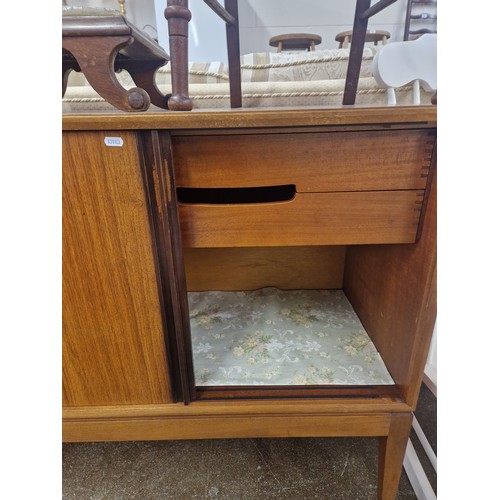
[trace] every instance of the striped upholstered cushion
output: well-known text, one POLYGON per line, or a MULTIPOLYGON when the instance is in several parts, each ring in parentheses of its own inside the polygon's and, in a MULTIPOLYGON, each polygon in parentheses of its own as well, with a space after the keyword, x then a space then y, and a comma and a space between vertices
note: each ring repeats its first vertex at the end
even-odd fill
MULTIPOLYGON (((242 71, 242 81, 246 82, 283 81, 303 81, 344 79, 346 75, 349 56, 349 49, 329 49, 309 52, 272 52, 247 54, 241 57, 242 71)), ((371 65, 376 48, 370 47, 365 47, 363 55, 360 77, 371 77, 371 65)))
MULTIPOLYGON (((227 69, 223 62, 214 62, 200 63, 195 62, 189 63, 188 72, 188 80, 189 84, 200 84, 223 83, 227 83, 229 80, 227 69)), ((156 78, 157 84, 170 84, 171 80, 170 62, 157 71, 156 78)), ((72 71, 68 80, 68 86, 85 86, 89 85, 82 73, 72 71)), ((120 71, 117 75, 118 82, 126 88, 134 87, 135 85, 127 71, 120 71)))
MULTIPOLYGON (((229 80, 227 68, 223 62, 190 62, 188 66, 188 82, 191 84, 214 83, 227 83, 229 80)), ((166 83, 170 82, 170 63, 169 63, 157 71, 157 82, 162 83, 166 83)))

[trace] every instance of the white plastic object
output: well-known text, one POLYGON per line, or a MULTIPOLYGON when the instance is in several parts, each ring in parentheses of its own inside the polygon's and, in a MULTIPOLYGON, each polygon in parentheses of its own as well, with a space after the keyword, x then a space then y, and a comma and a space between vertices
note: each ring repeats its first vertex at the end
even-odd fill
POLYGON ((413 104, 420 104, 420 85, 427 91, 431 92, 437 90, 437 34, 424 34, 414 41, 393 42, 383 46, 375 55, 372 66, 373 75, 379 86, 388 89, 388 104, 396 104, 395 93, 393 89, 415 82, 413 88, 413 104))

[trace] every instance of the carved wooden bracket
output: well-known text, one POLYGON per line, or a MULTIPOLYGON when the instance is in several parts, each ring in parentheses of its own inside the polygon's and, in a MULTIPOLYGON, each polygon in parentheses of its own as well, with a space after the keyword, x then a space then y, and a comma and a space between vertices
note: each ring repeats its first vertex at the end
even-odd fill
POLYGON ((73 70, 82 71, 89 83, 99 95, 116 108, 123 111, 146 111, 151 103, 163 109, 168 109, 168 96, 163 95, 156 85, 155 78, 156 71, 167 63, 169 58, 165 51, 155 42, 135 28, 122 15, 89 15, 85 12, 77 15, 63 15, 62 24, 62 46, 63 52, 62 75, 62 92, 64 97, 69 73, 73 70), (116 72, 123 69, 128 70, 137 87, 125 89, 117 79, 116 72))

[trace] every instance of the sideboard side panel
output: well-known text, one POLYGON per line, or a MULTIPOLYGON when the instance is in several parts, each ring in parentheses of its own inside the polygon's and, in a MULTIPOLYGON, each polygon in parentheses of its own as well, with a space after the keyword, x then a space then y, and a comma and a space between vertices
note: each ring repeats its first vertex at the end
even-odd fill
MULTIPOLYGON (((366 329, 383 358, 385 363, 407 404, 415 408, 420 390, 424 368, 436 318, 437 309, 437 181, 435 172, 425 197, 427 201, 423 216, 421 236, 417 243, 409 245, 365 245, 349 247, 346 256, 344 283, 344 289, 366 329)), ((435 164, 435 151, 433 160, 435 164)))

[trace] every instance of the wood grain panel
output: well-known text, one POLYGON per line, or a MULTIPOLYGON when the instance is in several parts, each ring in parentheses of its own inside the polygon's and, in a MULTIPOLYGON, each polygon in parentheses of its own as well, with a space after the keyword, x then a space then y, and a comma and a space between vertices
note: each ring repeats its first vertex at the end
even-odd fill
MULTIPOLYGON (((145 439, 179 439, 187 433, 194 438, 198 437, 195 432, 201 431, 200 439, 205 431, 197 428, 199 422, 204 422, 213 428, 207 432, 213 433, 216 427, 224 426, 228 417, 239 417, 238 420, 250 422, 257 416, 286 416, 303 417, 303 423, 316 414, 332 423, 333 418, 341 416, 347 417, 346 421, 354 415, 368 417, 362 426, 375 424, 370 418, 375 415, 375 421, 383 425, 372 435, 383 435, 389 431, 390 413, 407 413, 411 409, 398 398, 390 397, 380 398, 353 398, 285 399, 261 400, 215 401, 192 402, 188 406, 181 403, 173 404, 104 406, 63 408, 63 441, 103 441, 145 439), (377 419, 385 414, 383 421, 377 419)), ((351 429, 347 430, 347 425, 343 431, 356 435, 357 427, 362 420, 356 418, 351 429)), ((274 422, 266 420, 272 429, 274 422)), ((308 420, 312 424, 318 422, 308 420)))
POLYGON ((408 413, 412 409, 398 398, 393 397, 367 398, 323 398, 313 399, 308 397, 300 399, 288 399, 284 398, 255 400, 242 400, 195 401, 187 405, 182 403, 168 404, 73 407, 63 408, 62 413, 64 421, 101 420, 113 420, 147 418, 178 417, 208 417, 237 415, 242 416, 265 415, 305 415, 322 414, 326 415, 345 414, 378 414, 390 412, 408 413))
POLYGON ((347 248, 344 280, 344 291, 378 350, 406 402, 414 408, 417 401, 428 351, 436 318, 436 262, 437 258, 436 237, 436 219, 437 201, 436 175, 429 194, 420 240, 414 245, 361 246, 347 248))
POLYGON ((300 416, 291 415, 269 416, 255 416, 239 417, 235 416, 213 417, 194 417, 109 420, 66 421, 63 426, 63 438, 65 442, 152 440, 172 439, 176 440, 193 439, 303 437, 384 436, 388 434, 391 420, 390 414, 370 415, 334 415, 329 414, 300 416))
POLYGON ((105 133, 96 132, 63 133, 63 399, 66 406, 87 405, 128 404, 169 402, 171 398, 167 377, 167 367, 159 298, 146 201, 141 173, 135 132, 119 133, 124 142, 122 147, 107 147, 104 143, 105 133))
POLYGON ((104 113, 69 114, 63 115, 63 130, 97 130, 166 129, 170 130, 183 129, 187 130, 204 129, 210 130, 223 129, 232 129, 235 134, 240 129, 260 127, 264 128, 279 127, 313 127, 328 126, 347 127, 360 126, 364 128, 376 125, 380 127, 435 127, 437 122, 437 107, 433 105, 410 106, 337 106, 291 108, 257 108, 233 110, 210 109, 171 113, 159 112, 133 113, 108 112, 104 113))
POLYGON ((298 192, 317 192, 408 189, 425 189, 434 139, 432 130, 403 130, 398 131, 345 132, 333 133, 298 133, 255 135, 183 136, 173 137, 173 146, 176 183, 178 187, 214 188, 219 187, 250 187, 295 184, 298 192))
POLYGON ((253 290, 268 286, 273 286, 283 289, 342 289, 345 253, 345 246, 316 246, 312 247, 273 247, 231 248, 185 248, 184 255, 188 291, 221 290, 253 290))
POLYGON ((226 247, 332 245, 391 243, 414 243, 424 191, 377 191, 372 192, 297 194, 293 200, 288 202, 241 205, 212 205, 180 204, 179 210, 184 247, 226 247))

